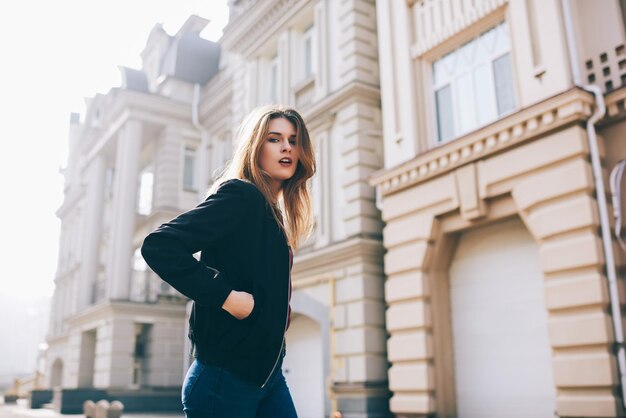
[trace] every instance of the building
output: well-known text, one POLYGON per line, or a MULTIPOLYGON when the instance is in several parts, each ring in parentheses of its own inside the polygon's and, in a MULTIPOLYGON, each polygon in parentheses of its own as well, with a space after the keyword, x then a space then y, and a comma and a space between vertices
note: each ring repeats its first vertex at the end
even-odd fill
POLYGON ((56 213, 63 222, 47 355, 49 383, 51 387, 76 388, 178 388, 184 375, 185 302, 169 287, 148 273, 138 250, 143 238, 156 224, 174 216, 184 208, 195 204, 198 197, 197 183, 193 184, 193 157, 189 152, 200 143, 200 132, 192 123, 191 101, 194 83, 205 83, 217 70, 219 46, 198 36, 208 21, 192 16, 175 36, 168 36, 159 24, 152 31, 142 55, 144 65, 143 72, 122 67, 123 85, 89 100, 84 122, 74 113, 70 125, 70 149, 65 175, 65 200, 56 213))
MULTIPOLYGON (((614 344, 613 319, 621 332, 624 320, 612 317, 608 279, 612 270, 624 277, 625 254, 617 245, 611 246, 617 267, 613 270, 600 233, 601 210, 598 205, 591 148, 597 139, 606 190, 609 171, 626 155, 624 112, 626 61, 624 27, 625 3, 616 1, 449 0, 377 1, 377 8, 386 167, 371 178, 380 192, 384 228, 386 324, 390 337, 388 341, 390 408, 397 416, 522 417, 594 417, 625 416, 614 344), (599 89, 599 98, 581 86, 594 83, 599 89), (608 111, 600 114, 602 100, 608 111)), ((620 289, 617 313, 625 295, 620 289)))
MULTIPOLYGON (((122 69, 124 85, 90 100, 84 122, 72 117, 65 201, 57 213, 62 220, 62 235, 48 354, 50 386, 136 390, 179 388, 188 360, 185 354, 185 299, 162 282, 144 264, 137 249, 148 232, 198 202, 232 153, 234 132, 244 115, 259 104, 280 102, 296 106, 305 117, 317 151, 318 174, 312 181, 316 229, 294 257, 292 319, 287 337, 288 353, 283 367, 301 417, 326 417, 339 410, 345 418, 412 417, 601 417, 626 415, 614 346, 614 322, 621 331, 621 319, 612 315, 610 277, 624 275, 625 255, 614 245, 615 270, 603 245, 592 154, 596 139, 605 173, 626 157, 626 97, 625 6, 621 1, 548 0, 230 0, 230 20, 218 45, 198 36, 207 21, 193 15, 173 37, 157 25, 149 35, 141 70, 122 69), (598 97, 581 86, 588 83, 600 86, 598 97), (608 111, 595 120, 601 97, 608 111)), ((621 284, 618 299, 626 300, 621 284)))
POLYGON ((258 105, 277 101, 298 106, 306 120, 318 151, 318 175, 314 183, 316 232, 297 254, 293 273, 292 320, 288 337, 289 355, 283 364, 302 416, 329 416, 332 410, 388 416, 387 361, 385 354, 382 224, 368 176, 382 167, 382 133, 376 35, 376 12, 374 2, 294 1, 230 1, 230 20, 218 47, 197 37, 207 21, 192 16, 173 38, 156 25, 148 38, 141 71, 123 68, 124 85, 89 101, 84 123, 72 117, 65 203, 58 211, 63 227, 48 360, 51 387, 132 389, 171 388, 181 384, 185 369, 185 300, 149 271, 137 252, 144 236, 163 222, 196 205, 219 170, 233 153, 233 134, 244 115, 258 105), (196 58, 202 50, 207 54, 202 68, 196 58))

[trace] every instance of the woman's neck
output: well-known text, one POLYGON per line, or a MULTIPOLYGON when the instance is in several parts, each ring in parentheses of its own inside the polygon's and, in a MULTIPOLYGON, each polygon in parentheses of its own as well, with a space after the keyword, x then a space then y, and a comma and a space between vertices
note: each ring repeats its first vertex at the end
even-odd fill
POLYGON ((273 203, 278 205, 278 201, 282 194, 282 181, 273 181, 272 184, 272 191, 273 203))

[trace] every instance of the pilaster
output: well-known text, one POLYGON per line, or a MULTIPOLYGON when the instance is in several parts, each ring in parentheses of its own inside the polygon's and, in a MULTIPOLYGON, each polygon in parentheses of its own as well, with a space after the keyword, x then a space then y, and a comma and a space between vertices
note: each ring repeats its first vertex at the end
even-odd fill
POLYGON ((376 27, 376 8, 374 0, 342 0, 339 6, 339 36, 338 41, 340 59, 338 65, 341 86, 357 80, 375 85, 379 85, 378 54, 376 27))
POLYGON ((316 29, 317 58, 315 72, 316 76, 315 83, 315 100, 318 100, 328 95, 330 86, 329 73, 329 65, 330 51, 328 43, 329 24, 328 19, 328 0, 321 0, 315 5, 314 12, 314 26, 316 29))
POLYGON ((380 235, 382 228, 379 212, 375 205, 375 189, 368 184, 370 174, 382 167, 382 146, 380 126, 380 110, 377 106, 368 103, 355 101, 348 104, 338 112, 337 119, 342 128, 342 141, 338 149, 341 154, 341 162, 344 174, 341 185, 343 189, 344 206, 341 215, 345 228, 346 236, 350 237, 359 234, 380 235))
POLYGON ((591 194, 593 190, 593 178, 590 165, 584 157, 559 164, 544 172, 527 178, 514 187, 512 194, 522 217, 532 234, 540 244, 540 260, 545 280, 546 307, 549 315, 549 330, 553 353, 553 367, 557 392, 557 402, 556 409, 559 416, 621 416, 622 410, 619 402, 613 395, 619 383, 615 359, 612 350, 614 338, 608 306, 607 280, 602 272, 604 261, 601 239, 596 232, 599 225, 597 203, 591 194))

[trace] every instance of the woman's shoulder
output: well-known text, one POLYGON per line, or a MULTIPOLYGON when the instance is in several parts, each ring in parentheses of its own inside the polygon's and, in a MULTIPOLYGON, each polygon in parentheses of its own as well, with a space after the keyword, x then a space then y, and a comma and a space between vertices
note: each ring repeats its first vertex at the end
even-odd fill
POLYGON ((265 198, 264 196, 254 183, 244 179, 234 178, 233 179, 229 179, 220 184, 217 190, 218 192, 222 191, 226 192, 231 191, 240 194, 246 198, 253 201, 258 202, 265 203, 265 198))

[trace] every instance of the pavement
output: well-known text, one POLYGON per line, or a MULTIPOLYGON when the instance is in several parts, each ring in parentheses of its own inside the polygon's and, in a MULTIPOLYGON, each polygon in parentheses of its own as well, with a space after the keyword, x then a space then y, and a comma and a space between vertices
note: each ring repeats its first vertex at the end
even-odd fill
MULTIPOLYGON (((81 414, 61 414, 49 409, 31 409, 27 408, 27 401, 24 399, 19 399, 16 404, 5 404, 0 398, 0 418, 81 418, 85 417, 81 414)), ((185 414, 179 413, 123 413, 122 418, 183 418, 185 414)))

